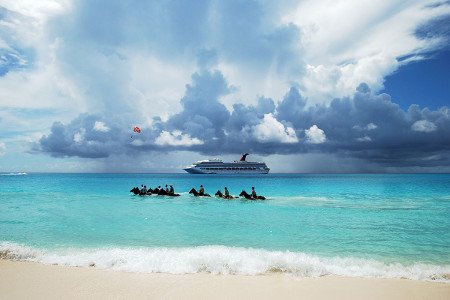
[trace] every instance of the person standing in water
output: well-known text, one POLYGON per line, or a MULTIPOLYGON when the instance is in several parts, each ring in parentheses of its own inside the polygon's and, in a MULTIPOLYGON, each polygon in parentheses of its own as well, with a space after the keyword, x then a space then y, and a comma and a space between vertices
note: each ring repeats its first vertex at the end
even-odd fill
POLYGON ((174 194, 174 190, 173 185, 170 185, 170 187, 168 193, 168 194, 173 195, 174 194))
POLYGON ((199 194, 200 196, 204 196, 204 189, 203 185, 200 185, 199 194))

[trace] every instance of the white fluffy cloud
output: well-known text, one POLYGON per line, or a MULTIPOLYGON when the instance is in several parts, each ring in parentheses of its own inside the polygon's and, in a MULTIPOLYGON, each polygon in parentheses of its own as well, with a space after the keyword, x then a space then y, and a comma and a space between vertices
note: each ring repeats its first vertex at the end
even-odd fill
POLYGON ((364 136, 356 139, 358 140, 356 141, 363 142, 369 142, 373 140, 368 136, 364 136))
POLYGON ((84 141, 85 137, 86 130, 83 128, 82 128, 77 132, 75 133, 73 137, 73 141, 77 144, 81 144, 84 141))
POLYGON ((382 89, 384 77, 396 70, 403 63, 398 60, 406 56, 411 56, 411 60, 422 59, 421 54, 445 44, 445 40, 435 37, 424 40, 415 36, 415 31, 418 27, 428 21, 450 13, 450 6, 446 5, 437 6, 432 4, 436 1, 411 1, 407 3, 403 1, 354 1, 350 0, 338 1, 326 0, 322 1, 306 0, 300 2, 295 10, 290 12, 284 16, 283 22, 287 23, 291 22, 302 28, 303 38, 304 60, 308 67, 306 74, 300 81, 305 95, 313 101, 329 101, 334 97, 348 96, 360 82, 365 82, 375 91, 382 89))
POLYGON ((155 140, 155 144, 162 146, 168 145, 171 146, 187 146, 200 145, 204 142, 197 138, 193 138, 189 135, 188 134, 184 134, 183 135, 181 131, 176 130, 173 132, 169 132, 164 130, 161 133, 155 140))
POLYGON ((298 139, 295 132, 293 128, 284 125, 277 120, 273 115, 274 114, 268 113, 270 114, 265 114, 263 119, 260 124, 253 126, 253 134, 254 138, 260 142, 266 143, 267 142, 295 143, 298 142, 298 139))
POLYGON ((377 125, 373 123, 369 123, 366 127, 367 130, 374 130, 378 128, 378 127, 377 125))
POLYGON ((104 132, 108 132, 110 129, 104 122, 100 121, 96 121, 94 124, 93 128, 95 131, 104 132))
POLYGON ((313 125, 308 129, 305 130, 305 134, 307 138, 307 143, 316 144, 321 144, 325 142, 326 140, 326 136, 323 130, 319 128, 318 127, 317 125, 313 125))
POLYGON ((422 132, 432 132, 436 130, 437 128, 437 127, 434 123, 427 120, 419 120, 421 121, 416 121, 416 122, 412 124, 411 128, 413 131, 422 132))

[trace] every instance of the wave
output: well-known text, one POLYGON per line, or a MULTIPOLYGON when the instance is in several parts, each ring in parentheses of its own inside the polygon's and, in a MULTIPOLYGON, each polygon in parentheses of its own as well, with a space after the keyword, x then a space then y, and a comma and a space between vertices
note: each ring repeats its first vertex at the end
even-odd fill
POLYGON ((418 263, 407 265, 396 263, 387 264, 379 261, 367 259, 334 257, 328 258, 297 252, 283 251, 271 251, 260 249, 219 246, 205 246, 178 248, 113 248, 79 249, 69 248, 52 250, 34 248, 10 242, 1 242, 0 247, 0 258, 16 260, 23 260, 58 265, 84 267, 93 267, 132 272, 184 274, 197 273, 258 275, 276 272, 285 273, 303 277, 316 277, 328 275, 333 275, 355 277, 401 278, 417 280, 431 280, 443 282, 450 282, 450 265, 435 265, 418 263))
POLYGON ((0 176, 16 176, 27 175, 27 173, 25 172, 20 172, 18 173, 1 173, 0 176))

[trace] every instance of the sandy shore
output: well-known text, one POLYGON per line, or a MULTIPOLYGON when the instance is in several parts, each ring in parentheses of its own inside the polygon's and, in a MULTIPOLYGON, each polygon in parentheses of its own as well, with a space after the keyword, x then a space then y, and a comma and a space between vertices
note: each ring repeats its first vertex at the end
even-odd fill
POLYGON ((187 275, 153 274, 140 274, 90 268, 81 268, 45 265, 36 263, 0 260, 0 293, 2 299, 301 299, 446 299, 450 299, 450 284, 396 279, 373 279, 336 277, 330 276, 318 278, 300 278, 282 274, 261 276, 219 275, 199 274, 187 275))

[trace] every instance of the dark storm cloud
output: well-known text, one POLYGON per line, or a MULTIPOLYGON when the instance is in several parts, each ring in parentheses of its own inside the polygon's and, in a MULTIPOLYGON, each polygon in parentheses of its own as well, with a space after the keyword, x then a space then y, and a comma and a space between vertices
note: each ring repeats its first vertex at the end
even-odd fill
POLYGON ((358 88, 352 99, 334 99, 329 106, 319 105, 303 109, 289 109, 303 106, 305 102, 299 95, 295 97, 286 97, 278 106, 279 112, 278 117, 291 122, 296 129, 305 128, 315 124, 325 132, 328 142, 315 146, 317 151, 335 153, 371 161, 385 165, 417 165, 421 166, 438 165, 448 165, 450 161, 449 153, 450 149, 450 111, 448 107, 444 107, 436 111, 431 111, 426 108, 421 110, 417 105, 413 105, 406 111, 402 110, 387 94, 373 95, 365 84, 361 84, 358 88), (430 130, 422 124, 427 125, 434 129, 430 130))
POLYGON ((55 157, 77 156, 87 158, 98 158, 107 157, 113 154, 119 154, 124 152, 125 148, 129 141, 126 137, 130 138, 130 135, 125 136, 123 131, 105 122, 98 116, 82 114, 67 125, 57 122, 52 125, 50 134, 41 138, 34 150, 45 152, 55 157))
POLYGON ((261 97, 255 105, 234 104, 231 114, 220 101, 220 97, 228 94, 232 89, 219 71, 203 71, 193 74, 191 84, 187 85, 184 97, 181 100, 182 110, 164 122, 156 117, 151 128, 143 128, 143 133, 131 139, 129 129, 114 127, 103 117, 83 115, 66 125, 57 122, 53 126, 49 135, 43 137, 40 142, 40 150, 55 156, 106 157, 112 154, 133 154, 137 152, 158 151, 188 150, 210 155, 223 154, 235 154, 247 151, 260 155, 310 153, 328 153, 391 167, 414 166, 432 167, 450 165, 450 109, 446 107, 433 111, 427 108, 421 109, 416 105, 411 105, 406 112, 386 94, 374 95, 366 84, 360 84, 352 98, 335 99, 328 105, 308 106, 307 99, 303 98, 296 88, 291 88, 280 102, 276 103, 271 99, 261 97), (315 125, 323 131, 324 137, 312 143, 306 132, 315 125), (278 126, 282 131, 275 131, 275 138, 264 139, 259 136, 261 130, 270 130, 278 126), (156 142, 164 130, 180 143, 156 142), (294 129, 298 141, 286 140, 288 128, 294 129), (95 130, 95 122, 102 122, 108 129, 99 130, 95 130), (270 126, 263 127, 259 132, 257 127, 270 120, 270 126))
POLYGON ((249 126, 254 126, 260 123, 263 118, 265 114, 272 113, 275 111, 275 105, 272 99, 262 97, 258 101, 257 106, 246 106, 242 104, 234 104, 232 113, 229 121, 227 125, 227 130, 230 132, 239 132, 249 126))
POLYGON ((205 71, 201 73, 195 73, 192 77, 193 84, 187 85, 185 95, 180 102, 183 108, 182 112, 173 116, 167 123, 168 129, 177 129, 188 132, 194 136, 204 139, 210 139, 223 136, 223 129, 229 118, 230 114, 224 105, 219 102, 220 97, 228 94, 231 88, 227 84, 226 80, 220 72, 217 71, 213 72, 205 71))

